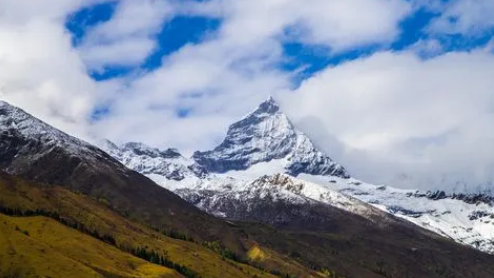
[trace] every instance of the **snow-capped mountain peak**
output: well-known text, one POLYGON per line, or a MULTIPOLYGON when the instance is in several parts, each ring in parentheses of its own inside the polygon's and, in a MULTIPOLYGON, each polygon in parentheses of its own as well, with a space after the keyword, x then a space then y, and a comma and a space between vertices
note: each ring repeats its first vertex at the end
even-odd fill
POLYGON ((279 112, 280 111, 280 107, 276 101, 272 96, 269 96, 266 100, 259 105, 257 109, 247 115, 246 117, 250 116, 251 114, 258 113, 274 114, 279 112))
MULTIPOLYGON (((144 174, 207 212, 227 218, 246 220, 257 220, 271 224, 279 224, 306 217, 317 207, 334 207, 371 219, 389 219, 379 213, 394 215, 445 237, 451 238, 460 243, 469 245, 494 255, 494 212, 493 199, 480 195, 455 195, 449 196, 444 193, 422 193, 415 190, 396 189, 390 186, 369 184, 352 178, 343 167, 331 160, 329 156, 317 150, 310 138, 296 128, 272 97, 259 105, 257 109, 230 126, 224 141, 212 151, 196 152, 190 160, 180 155, 166 156, 162 153, 179 153, 171 150, 162 151, 136 143, 126 144, 108 152, 129 167, 144 174), (275 218, 282 222, 270 222, 275 218)), ((325 217, 327 211, 320 216, 325 217)))
POLYGON ((320 175, 330 175, 346 178, 350 176, 342 166, 334 162, 326 155, 317 150, 310 139, 296 128, 282 111, 272 96, 258 106, 258 108, 239 121, 231 125, 223 142, 212 151, 194 153, 193 159, 205 167, 208 171, 218 173, 225 173, 229 171, 244 170, 258 163, 264 163, 279 160, 285 160, 284 171, 289 174, 296 176, 301 173, 320 175))

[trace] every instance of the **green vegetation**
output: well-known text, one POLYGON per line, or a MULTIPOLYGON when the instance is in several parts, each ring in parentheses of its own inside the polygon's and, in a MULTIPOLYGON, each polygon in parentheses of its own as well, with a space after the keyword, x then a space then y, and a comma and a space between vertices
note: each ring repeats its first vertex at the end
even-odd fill
MULTIPOLYGON (((102 241, 115 246, 116 242, 113 236, 105 234, 101 234, 95 229, 92 230, 86 227, 82 223, 71 221, 65 218, 61 217, 58 213, 54 212, 49 212, 42 209, 30 210, 21 210, 17 208, 10 208, 4 207, 0 205, 0 213, 10 216, 26 217, 35 216, 44 216, 55 220, 66 226, 73 228, 91 236, 102 241)), ((22 231, 25 235, 29 236, 28 231, 22 231)), ((15 230, 20 230, 17 226, 15 230)))
POLYGON ((162 231, 162 234, 168 237, 169 237, 180 240, 194 242, 196 241, 191 237, 186 234, 187 233, 182 233, 173 229, 174 228, 169 228, 169 229, 162 231))
POLYGON ((206 241, 202 245, 210 249, 219 254, 224 258, 239 262, 245 262, 240 260, 239 256, 235 253, 222 245, 220 241, 214 241, 210 242, 206 241))
POLYGON ((124 278, 143 277, 153 278, 178 277, 184 277, 170 268, 152 264, 126 253, 103 242, 65 226, 50 218, 36 216, 24 217, 10 217, 0 213, 0 277, 5 278, 56 277, 93 278, 116 277, 124 278))
POLYGON ((344 276, 340 276, 335 272, 327 269, 323 269, 322 268, 321 273, 326 276, 324 277, 331 278, 345 278, 344 276))

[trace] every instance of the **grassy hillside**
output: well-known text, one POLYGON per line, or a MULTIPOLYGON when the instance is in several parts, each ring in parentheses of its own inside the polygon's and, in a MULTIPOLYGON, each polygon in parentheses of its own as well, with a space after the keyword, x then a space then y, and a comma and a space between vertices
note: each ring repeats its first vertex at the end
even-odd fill
MULTIPOLYGON (((174 270, 170 275, 181 273, 184 277, 205 278, 290 277, 305 278, 316 277, 377 278, 437 278, 441 277, 456 278, 468 277, 485 278, 494 278, 494 257, 454 243, 445 239, 402 226, 388 226, 385 231, 378 226, 363 226, 349 218, 333 220, 333 225, 340 228, 335 232, 311 232, 300 230, 280 230, 262 224, 249 222, 225 222, 231 234, 235 234, 241 246, 240 251, 231 251, 219 241, 210 241, 195 237, 183 231, 171 229, 167 226, 151 229, 144 223, 140 223, 114 211, 104 198, 98 199, 60 187, 28 182, 0 172, 0 211, 6 214, 19 216, 15 218, 3 216, 9 228, 1 230, 0 238, 4 239, 7 245, 19 248, 18 256, 11 256, 11 249, 0 250, 2 264, 16 267, 0 267, 0 277, 25 277, 12 275, 20 271, 47 271, 44 266, 50 267, 49 277, 67 277, 58 275, 74 260, 94 271, 84 276, 101 275, 108 277, 133 277, 152 277, 163 265, 174 270), (122 268, 115 262, 127 261, 102 251, 107 249, 142 262, 138 257, 154 263, 149 266, 122 268), (76 238, 89 238, 98 245, 84 244, 82 249, 75 245, 65 250, 71 253, 64 253, 55 248, 59 242, 76 238), (40 254, 36 257, 41 263, 21 263, 25 254, 40 254), (36 233, 40 228, 40 221, 55 227, 45 229, 50 232, 38 238, 36 233), (100 260, 98 256, 106 258, 118 258, 113 261, 100 260), (62 234, 59 230, 70 231, 62 234)), ((196 222, 187 222, 193 226, 196 222)))
MULTIPOLYGON (((273 278, 289 274, 293 277, 324 277, 289 258, 270 251, 271 257, 261 261, 256 260, 248 264, 229 259, 232 255, 218 242, 210 242, 197 240, 177 231, 172 231, 165 228, 161 231, 155 231, 141 224, 133 222, 109 209, 103 199, 95 200, 82 194, 78 194, 59 187, 29 183, 0 173, 0 205, 6 214, 23 215, 23 217, 8 217, 12 233, 5 233, 4 238, 11 241, 27 236, 21 232, 28 231, 31 240, 36 237, 38 243, 50 246, 76 238, 90 239, 99 244, 97 249, 94 245, 80 243, 84 246, 79 253, 71 253, 68 257, 77 260, 86 260, 87 264, 91 264, 93 260, 101 264, 96 268, 106 270, 113 275, 111 261, 100 260, 98 256, 84 255, 93 252, 100 255, 101 244, 107 248, 137 259, 138 253, 155 254, 178 266, 197 274, 197 277, 210 278, 227 278, 260 277, 273 278), (39 228, 42 223, 51 223, 51 228, 39 228), (37 235, 39 230, 49 231, 49 234, 37 235), (30 215, 44 215, 53 218, 41 217, 33 217, 30 215), (20 231, 15 231, 11 226, 18 226, 20 231), (284 262, 283 264, 272 264, 273 261, 284 262), (53 219, 66 224, 64 226, 53 219), (63 234, 57 230, 64 230, 63 234)), ((246 239, 243 243, 247 248, 256 244, 246 239)), ((24 269, 23 264, 13 259, 10 264, 19 266, 24 269)), ((37 250, 44 248, 34 244, 26 246, 37 250)), ((50 254, 57 253, 58 249, 44 250, 50 254)), ((79 249, 76 244, 67 250, 74 250, 79 249)), ((147 277, 144 272, 135 277, 147 277)), ((27 248, 22 254, 31 253, 27 248)), ((122 273, 133 273, 126 270, 122 269, 122 273)), ((64 277, 55 275, 50 277, 64 277)))
POLYGON ((0 214, 0 277, 75 277, 87 278, 116 277, 147 277, 151 278, 184 277, 174 270, 161 266, 155 265, 133 256, 89 236, 67 227, 50 218, 42 217, 10 217, 0 214))

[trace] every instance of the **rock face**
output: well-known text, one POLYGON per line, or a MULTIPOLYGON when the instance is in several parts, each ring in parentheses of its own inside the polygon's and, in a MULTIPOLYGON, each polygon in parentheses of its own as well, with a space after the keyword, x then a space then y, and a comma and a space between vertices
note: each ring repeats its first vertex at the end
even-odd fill
POLYGON ((72 170, 80 166, 84 161, 90 164, 100 161, 111 161, 117 162, 105 153, 83 141, 68 135, 46 124, 18 108, 10 105, 5 102, 0 102, 0 167, 6 172, 17 175, 24 175, 41 179, 49 176, 53 181, 59 183, 65 181, 69 176, 73 174, 72 170), (63 167, 52 169, 47 166, 53 162, 60 163, 63 167))
POLYGON ((245 170, 258 163, 266 163, 276 160, 285 160, 284 165, 286 173, 296 176, 302 173, 316 175, 323 175, 349 178, 350 176, 342 166, 334 162, 326 155, 318 151, 308 137, 296 129, 285 114, 281 112, 280 108, 272 97, 261 103, 257 109, 239 121, 231 125, 223 142, 212 151, 197 152, 193 155, 193 159, 206 168, 209 172, 218 173, 223 173, 234 170, 245 170))

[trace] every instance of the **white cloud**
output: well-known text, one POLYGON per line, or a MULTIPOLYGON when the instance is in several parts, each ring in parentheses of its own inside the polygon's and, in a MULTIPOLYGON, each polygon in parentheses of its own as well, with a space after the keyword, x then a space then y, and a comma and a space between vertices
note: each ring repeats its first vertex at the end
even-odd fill
POLYGON ((137 140, 164 147, 173 146, 188 151, 198 148, 210 148, 223 134, 227 125, 237 117, 256 106, 267 94, 290 86, 288 74, 280 72, 271 66, 271 59, 267 53, 272 53, 279 58, 279 46, 275 44, 256 45, 254 49, 239 47, 235 44, 222 40, 217 40, 197 45, 187 46, 164 60, 161 68, 153 72, 146 74, 135 80, 124 91, 125 97, 115 98, 112 107, 112 113, 96 125, 113 139, 137 140), (191 109, 191 113, 187 119, 179 119, 176 112, 180 109, 191 109), (115 122, 124 122, 127 124, 116 127, 115 122), (136 126, 143 127, 141 132, 135 132, 136 126))
POLYGON ((83 6, 105 1, 106 0, 58 0, 42 1, 20 0, 2 0, 0 3, 0 21, 2 25, 7 24, 17 25, 26 23, 27 22, 43 20, 63 21, 68 14, 69 13, 83 6))
POLYGON ((113 139, 141 140, 160 146, 173 146, 189 150, 196 148, 203 149, 212 147, 224 133, 226 125, 254 107, 269 94, 291 88, 291 74, 277 70, 277 65, 284 60, 282 44, 286 39, 295 39, 306 43, 321 44, 336 49, 348 48, 370 43, 387 43, 399 33, 398 24, 410 10, 409 3, 399 0, 369 0, 329 1, 315 1, 310 5, 294 0, 259 1, 213 1, 199 3, 189 2, 174 7, 175 12, 189 14, 218 17, 223 20, 219 31, 210 35, 206 41, 196 44, 189 44, 163 60, 163 67, 135 79, 125 90, 125 97, 114 98, 111 114, 97 125, 113 139), (177 118, 176 109, 191 109, 191 114, 187 120, 177 118), (182 131, 187 140, 182 139, 173 132, 166 132, 169 126, 182 131), (141 132, 134 132, 134 126, 145 126, 160 127, 158 131, 154 127, 141 132), (284 34, 288 27, 297 31, 297 35, 292 35, 288 38, 284 34), (125 118, 127 126, 116 128, 114 123, 125 118), (222 125, 213 122, 221 118, 222 125), (149 115, 142 118, 136 115, 149 115), (135 116, 129 118, 129 113, 135 116))
POLYGON ((225 26, 222 31, 224 36, 230 37, 239 43, 250 43, 273 37, 280 37, 289 36, 284 38, 310 44, 324 45, 335 50, 341 50, 374 43, 384 43, 392 41, 400 32, 397 24, 413 11, 409 1, 397 0, 348 0, 344 1, 332 0, 313 0, 309 2, 290 0, 265 1, 261 0, 244 1, 240 0, 236 1, 213 0, 205 3, 190 4, 188 11, 192 13, 203 13, 215 16, 222 16, 225 20, 225 26))
POLYGON ((153 39, 145 37, 139 38, 121 38, 120 40, 105 44, 87 44, 78 49, 81 51, 83 60, 90 69, 102 72, 104 71, 104 67, 109 66, 133 66, 140 65, 152 52, 156 47, 156 43, 153 39))
POLYGON ((70 34, 66 32, 63 25, 65 17, 75 10, 83 6, 83 1, 51 1, 47 3, 14 0, 10 1, 0 1, 0 10, 9 12, 0 13, 0 74, 0 98, 19 106, 58 127, 81 136, 87 126, 87 118, 95 102, 97 90, 93 80, 88 77, 84 65, 72 47, 70 34))
POLYGON ((490 40, 487 44, 484 49, 486 52, 490 52, 494 54, 494 38, 490 40))
POLYGON ((442 11, 440 17, 433 21, 429 28, 430 31, 434 33, 445 34, 459 34, 469 36, 477 36, 482 34, 483 32, 494 28, 494 17, 492 16, 494 13, 494 1, 490 0, 459 0, 455 1, 451 1, 443 5, 441 9, 442 11))
POLYGON ((85 62, 91 69, 100 70, 106 66, 133 66, 138 65, 144 61, 152 52, 157 46, 154 36, 160 32, 165 20, 173 14, 172 6, 166 1, 160 0, 145 0, 141 1, 129 0, 121 0, 118 4, 115 13, 109 21, 100 24, 92 28, 85 37, 82 44, 79 49, 85 62))
MULTIPOLYGON (((407 173, 414 177, 414 182, 426 187, 439 186, 452 188, 451 181, 468 180, 475 185, 494 179, 491 169, 494 163, 494 132, 491 127, 494 116, 494 97, 492 77, 494 73, 494 56, 481 50, 469 53, 449 53, 423 61, 411 52, 394 53, 388 52, 378 53, 366 58, 327 69, 306 81, 292 96, 285 100, 284 105, 294 117, 300 120, 309 117, 320 119, 319 127, 334 135, 346 148, 339 160, 348 161, 350 172, 354 166, 357 175, 380 182, 388 182, 401 173, 407 173)), ((323 147, 325 138, 316 138, 323 147)))
POLYGON ((446 51, 440 41, 436 39, 421 39, 408 48, 413 51, 418 55, 424 58, 429 58, 443 53, 446 51))

